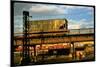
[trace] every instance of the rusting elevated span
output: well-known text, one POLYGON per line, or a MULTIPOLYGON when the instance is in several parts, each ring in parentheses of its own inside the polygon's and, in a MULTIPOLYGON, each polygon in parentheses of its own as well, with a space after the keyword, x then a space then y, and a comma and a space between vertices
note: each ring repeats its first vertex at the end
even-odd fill
MULTIPOLYGON (((90 41, 94 41, 94 33, 93 28, 91 31, 90 28, 88 32, 87 30, 84 34, 83 30, 80 30, 79 28, 78 32, 73 32, 75 33, 71 32, 65 31, 58 32, 60 31, 56 32, 42 32, 30 33, 29 32, 30 36, 26 38, 30 39, 30 45, 34 45, 45 44, 49 44, 62 43, 66 43, 70 42, 68 43, 73 42, 77 42, 90 41), (83 32, 80 32, 81 31, 83 32)), ((23 37, 21 36, 15 36, 14 38, 14 42, 15 44, 13 45, 22 45, 23 44, 22 39, 23 41, 23 37)))

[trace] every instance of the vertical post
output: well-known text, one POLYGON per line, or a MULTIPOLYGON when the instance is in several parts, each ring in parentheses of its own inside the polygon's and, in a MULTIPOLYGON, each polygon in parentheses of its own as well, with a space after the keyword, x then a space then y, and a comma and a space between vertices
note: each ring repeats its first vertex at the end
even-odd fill
POLYGON ((34 62, 38 61, 37 60, 36 55, 36 45, 34 45, 34 62))
POLYGON ((68 29, 68 22, 65 18, 65 27, 67 31, 68 29))
POLYGON ((73 54, 71 55, 73 55, 72 59, 75 60, 75 54, 76 56, 75 51, 75 47, 74 42, 71 42, 71 43, 73 46, 73 54))
POLYGON ((30 40, 28 39, 29 35, 28 32, 29 34, 29 12, 27 11, 23 11, 23 56, 22 63, 20 64, 25 65, 29 64, 31 59, 30 60, 29 51, 30 40))

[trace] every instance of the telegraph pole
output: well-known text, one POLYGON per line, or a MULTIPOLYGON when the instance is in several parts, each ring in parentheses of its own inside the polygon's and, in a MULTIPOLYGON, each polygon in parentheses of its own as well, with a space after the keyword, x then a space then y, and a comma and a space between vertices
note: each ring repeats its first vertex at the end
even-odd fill
POLYGON ((23 11, 23 54, 22 63, 20 64, 25 65, 26 65, 30 63, 31 62, 29 50, 30 40, 28 37, 29 37, 29 33, 28 35, 29 31, 29 27, 30 29, 29 22, 29 12, 27 11, 23 11))

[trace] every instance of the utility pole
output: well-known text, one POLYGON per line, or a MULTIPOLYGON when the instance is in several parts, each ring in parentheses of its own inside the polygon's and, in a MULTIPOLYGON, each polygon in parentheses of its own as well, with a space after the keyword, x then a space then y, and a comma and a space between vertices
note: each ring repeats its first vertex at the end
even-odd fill
POLYGON ((29 27, 30 29, 29 22, 29 12, 27 11, 23 11, 23 56, 22 63, 20 64, 25 65, 26 65, 30 63, 31 62, 29 50, 30 40, 28 37, 29 37, 29 33, 28 35, 29 31, 29 27))

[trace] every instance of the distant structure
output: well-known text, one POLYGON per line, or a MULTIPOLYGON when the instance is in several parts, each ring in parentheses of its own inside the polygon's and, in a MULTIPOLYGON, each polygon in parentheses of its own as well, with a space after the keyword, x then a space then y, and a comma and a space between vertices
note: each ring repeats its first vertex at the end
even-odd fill
POLYGON ((64 29, 68 30, 68 23, 67 19, 63 19, 65 20, 65 22, 61 27, 60 25, 59 29, 64 29))
POLYGON ((67 19, 49 19, 45 20, 34 20, 30 22, 31 26, 30 28, 30 32, 39 31, 37 32, 42 31, 55 31, 64 30, 68 30, 68 23, 67 19))

